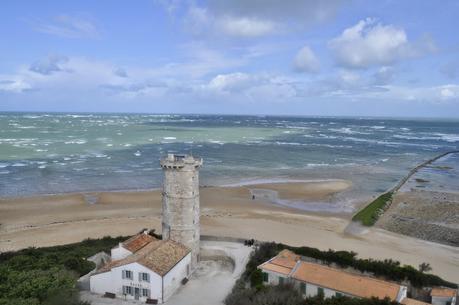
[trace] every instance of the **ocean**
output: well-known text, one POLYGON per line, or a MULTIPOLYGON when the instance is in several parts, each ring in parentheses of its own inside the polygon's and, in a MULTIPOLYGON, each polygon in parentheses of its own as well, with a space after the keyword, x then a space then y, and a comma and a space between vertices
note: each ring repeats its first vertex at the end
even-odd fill
MULTIPOLYGON (((278 182, 296 180, 348 179, 354 183, 352 189, 334 199, 345 207, 352 207, 355 201, 364 200, 381 192, 393 185, 411 168, 423 160, 445 151, 459 149, 459 121, 452 120, 322 117, 244 116, 229 115, 127 114, 13 113, 0 113, 0 197, 10 197, 73 192, 152 189, 160 187, 162 178, 159 159, 168 153, 188 153, 205 158, 200 178, 202 185, 237 185, 264 182, 278 182)), ((459 163, 458 158, 449 158, 454 162, 459 163)))

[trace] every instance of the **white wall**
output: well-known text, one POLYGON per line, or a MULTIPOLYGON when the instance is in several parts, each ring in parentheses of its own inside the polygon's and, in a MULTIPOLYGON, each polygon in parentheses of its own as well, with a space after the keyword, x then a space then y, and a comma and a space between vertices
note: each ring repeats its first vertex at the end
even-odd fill
POLYGON ((407 297, 407 287, 403 286, 400 286, 400 288, 398 294, 396 298, 396 301, 400 303, 403 299, 407 297))
POLYGON ((90 291, 94 293, 101 294, 105 294, 105 292, 108 292, 115 293, 112 279, 111 274, 111 272, 104 272, 106 273, 101 273, 93 275, 90 278, 90 291))
POLYGON ((111 256, 112 260, 119 260, 124 258, 132 254, 132 252, 131 252, 123 247, 122 248, 121 242, 118 247, 111 249, 111 256))
POLYGON ((279 279, 280 277, 284 278, 284 283, 285 285, 288 281, 288 277, 282 274, 276 272, 265 270, 263 270, 261 271, 268 274, 268 284, 271 285, 278 285, 279 283, 279 279))
MULTIPOLYGON (((113 280, 113 284, 116 289, 115 293, 119 296, 124 297, 123 293, 122 286, 130 286, 140 288, 150 289, 150 299, 157 299, 160 303, 162 300, 162 277, 151 270, 137 263, 132 263, 130 264, 114 268, 111 271, 111 276, 113 280), (122 270, 129 270, 133 272, 133 279, 122 279, 122 270), (150 282, 139 281, 139 273, 148 273, 150 276, 150 282)), ((134 299, 134 296, 127 295, 127 299, 134 299)), ((144 301, 147 299, 141 296, 140 300, 144 301)))
MULTIPOLYGON (((105 294, 105 292, 115 293, 117 297, 124 298, 123 291, 123 286, 130 286, 134 288, 136 287, 142 289, 142 288, 150 290, 150 298, 159 300, 157 301, 162 303, 162 277, 145 267, 137 263, 132 263, 130 264, 114 268, 110 271, 103 273, 101 273, 91 276, 90 281, 90 291, 99 294, 105 294), (122 270, 128 270, 133 272, 133 279, 122 279, 122 270), (139 272, 150 274, 150 282, 139 281, 139 272)), ((140 291, 140 300, 145 301, 146 297, 141 296, 142 291, 140 291)), ((127 295, 126 299, 135 299, 133 295, 127 295)))
POLYGON ((446 305, 448 301, 449 303, 451 300, 451 305, 454 305, 456 300, 454 299, 456 298, 444 297, 432 297, 432 304, 435 305, 446 305))
POLYGON ((173 294, 181 285, 182 279, 189 277, 187 266, 190 266, 189 269, 191 273, 191 253, 189 253, 178 263, 165 275, 163 279, 164 283, 164 301, 167 301, 173 294))

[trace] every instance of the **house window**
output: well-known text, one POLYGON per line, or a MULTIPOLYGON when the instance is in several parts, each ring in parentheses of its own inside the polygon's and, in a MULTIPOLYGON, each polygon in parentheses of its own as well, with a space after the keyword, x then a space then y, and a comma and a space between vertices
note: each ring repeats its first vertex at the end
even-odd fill
POLYGON ((263 274, 263 280, 264 282, 268 282, 269 280, 269 274, 265 272, 261 273, 263 274))
POLYGON ((128 279, 132 280, 133 278, 133 272, 129 270, 122 270, 122 278, 124 279, 128 279))
POLYGON ((148 289, 142 289, 142 297, 146 297, 149 298, 150 296, 150 290, 148 289))
POLYGON ((336 297, 341 297, 344 295, 342 293, 336 292, 336 297))
POLYGON ((150 275, 147 273, 139 273, 139 281, 150 282, 150 275))
POLYGON ((324 296, 324 289, 320 287, 318 287, 318 295, 320 296, 324 296))
POLYGON ((126 295, 133 295, 133 290, 131 286, 123 286, 123 294, 126 295))
POLYGON ((304 283, 300 283, 300 290, 302 294, 305 294, 306 292, 306 284, 304 283))
POLYGON ((284 284, 284 278, 283 277, 279 277, 279 284, 282 285, 284 284))

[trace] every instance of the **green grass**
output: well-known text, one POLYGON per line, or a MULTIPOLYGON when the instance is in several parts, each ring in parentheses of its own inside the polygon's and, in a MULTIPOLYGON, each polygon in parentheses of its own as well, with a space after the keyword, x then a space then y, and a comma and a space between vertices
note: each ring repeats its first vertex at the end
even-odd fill
POLYGON ((380 213, 382 213, 387 202, 391 201, 393 193, 392 192, 388 192, 383 194, 378 197, 364 208, 357 213, 351 220, 356 221, 362 222, 361 223, 366 226, 371 226, 375 224, 379 217, 380 213))

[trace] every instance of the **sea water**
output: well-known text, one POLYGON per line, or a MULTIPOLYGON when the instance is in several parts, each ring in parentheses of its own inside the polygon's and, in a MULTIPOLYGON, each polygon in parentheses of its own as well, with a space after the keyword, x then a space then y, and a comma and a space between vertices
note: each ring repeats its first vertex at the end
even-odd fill
MULTIPOLYGON (((336 179, 352 180, 353 185, 350 191, 335 200, 341 204, 352 206, 352 200, 374 196, 391 186, 419 162, 445 151, 459 149, 459 120, 366 118, 255 116, 123 114, 14 113, 0 113, 0 197, 8 197, 71 192, 148 189, 160 187, 162 179, 159 159, 168 153, 188 153, 205 158, 200 178, 202 185, 232 185, 274 181, 336 179)), ((450 163, 459 162, 457 158, 449 158, 450 163)))

